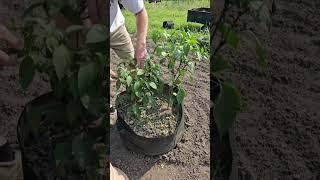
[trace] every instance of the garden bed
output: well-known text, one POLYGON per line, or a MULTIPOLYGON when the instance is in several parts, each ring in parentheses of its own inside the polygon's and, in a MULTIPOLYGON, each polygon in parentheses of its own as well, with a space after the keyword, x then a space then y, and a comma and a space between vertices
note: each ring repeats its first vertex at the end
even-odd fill
POLYGON ((266 73, 261 72, 255 62, 256 57, 243 46, 235 53, 230 53, 227 48, 222 53, 229 54, 228 58, 232 60, 233 70, 229 73, 224 74, 223 78, 232 80, 240 90, 243 101, 243 107, 244 111, 240 113, 235 126, 236 157, 241 179, 318 179, 320 164, 320 112, 320 63, 319 59, 320 53, 319 39, 320 17, 319 4, 314 1, 297 1, 277 0, 278 8, 273 17, 273 24, 270 33, 260 32, 258 27, 253 27, 248 19, 243 19, 263 39, 267 50, 268 64, 266 73))

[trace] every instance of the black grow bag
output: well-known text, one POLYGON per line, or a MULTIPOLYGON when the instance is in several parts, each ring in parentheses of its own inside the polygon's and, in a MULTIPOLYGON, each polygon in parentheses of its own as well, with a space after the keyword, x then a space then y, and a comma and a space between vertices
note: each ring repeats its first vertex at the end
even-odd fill
MULTIPOLYGON (((117 128, 122 139, 124 144, 129 150, 147 155, 158 155, 166 153, 175 148, 177 144, 181 139, 184 133, 185 129, 185 117, 184 112, 183 105, 177 105, 177 103, 173 103, 175 104, 175 110, 177 117, 177 121, 178 121, 176 129, 174 134, 165 137, 149 138, 141 136, 136 134, 133 130, 126 122, 124 118, 124 114, 118 110, 117 113, 118 118, 117 123, 117 128)), ((123 91, 118 97, 125 94, 123 91)), ((165 86, 165 90, 169 88, 168 86, 165 86)))
MULTIPOLYGON (((221 170, 215 174, 211 174, 211 176, 218 180, 237 180, 237 169, 235 155, 235 144, 234 129, 232 128, 221 138, 218 129, 218 127, 215 121, 214 114, 214 110, 211 106, 210 110, 211 128, 211 156, 213 160, 213 165, 214 169, 218 168, 221 170)), ((212 92, 211 97, 214 102, 219 97, 221 85, 219 80, 213 76, 211 79, 211 85, 212 92)))
MULTIPOLYGON (((56 180, 55 174, 46 174, 50 168, 55 168, 54 157, 51 153, 56 144, 67 139, 73 137, 57 137, 53 138, 52 135, 56 135, 53 130, 51 126, 53 121, 55 125, 62 123, 65 119, 65 104, 56 98, 53 92, 51 92, 40 96, 29 102, 25 106, 19 118, 17 128, 17 136, 21 152, 22 168, 24 176, 24 180, 56 180), (43 109, 37 110, 37 112, 41 112, 40 125, 38 128, 40 132, 39 131, 39 136, 35 137, 30 128, 28 120, 31 109, 37 108, 45 106, 43 109), (36 147, 37 151, 30 151, 30 148, 33 148, 36 147)), ((105 132, 102 133, 99 128, 95 137, 100 137, 101 142, 105 142, 105 132)))
POLYGON ((213 16, 212 11, 211 13, 210 8, 196 8, 188 10, 187 18, 187 22, 193 22, 202 24, 207 25, 209 25, 211 21, 212 23, 213 16))
MULTIPOLYGON (((33 143, 37 143, 36 139, 33 135, 30 128, 28 127, 29 125, 27 120, 28 118, 28 112, 30 108, 41 106, 42 102, 49 102, 53 104, 51 105, 61 105, 58 101, 54 101, 52 97, 53 97, 53 93, 49 93, 38 97, 31 101, 26 104, 19 118, 17 128, 17 136, 21 152, 22 164, 22 168, 24 176, 24 180, 40 180, 43 178, 41 174, 36 170, 38 170, 40 165, 35 162, 33 158, 30 157, 30 155, 26 149, 30 147, 33 143)), ((43 155, 49 157, 50 155, 48 154, 43 155)), ((44 148, 45 147, 40 147, 40 149, 44 148)))

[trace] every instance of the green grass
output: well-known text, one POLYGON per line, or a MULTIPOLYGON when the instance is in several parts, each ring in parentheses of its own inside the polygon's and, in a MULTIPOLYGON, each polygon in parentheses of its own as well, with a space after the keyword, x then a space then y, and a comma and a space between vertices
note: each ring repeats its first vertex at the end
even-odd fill
MULTIPOLYGON (((195 8, 206 7, 210 7, 210 0, 184 0, 176 1, 178 0, 172 1, 162 0, 162 3, 148 3, 146 0, 145 4, 148 14, 149 19, 149 23, 148 36, 149 36, 155 31, 161 28, 163 21, 167 21, 172 20, 174 23, 176 29, 181 26, 190 26, 201 27, 203 24, 193 23, 187 22, 187 14, 189 9, 195 8)), ((135 18, 133 14, 127 10, 124 10, 123 13, 126 19, 126 26, 130 34, 134 34, 136 31, 136 25, 135 18)))

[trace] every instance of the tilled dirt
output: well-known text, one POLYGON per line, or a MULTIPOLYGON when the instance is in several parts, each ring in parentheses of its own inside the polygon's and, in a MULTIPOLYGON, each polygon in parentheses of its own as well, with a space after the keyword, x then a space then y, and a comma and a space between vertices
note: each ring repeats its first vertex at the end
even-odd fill
MULTIPOLYGON (((16 128, 19 116, 25 104, 29 101, 35 98, 44 93, 48 92, 49 90, 48 84, 40 79, 37 74, 34 81, 26 92, 22 92, 19 82, 19 69, 18 65, 13 67, 7 67, 0 69, 0 133, 1 136, 5 136, 8 140, 10 144, 16 144, 16 128)), ((23 8, 26 7, 27 1, 18 1, 16 0, 10 1, 5 0, 0 2, 0 22, 10 27, 10 20, 14 18, 14 19, 18 19, 21 14, 23 8)), ((19 32, 14 32, 18 36, 19 36, 19 32)), ((1 44, 0 47, 4 47, 4 44, 1 44)))
MULTIPOLYGON (((235 129, 236 135, 236 156, 238 160, 239 171, 241 176, 246 174, 253 179, 315 179, 320 177, 320 85, 320 13, 320 2, 311 0, 299 1, 277 0, 278 8, 273 17, 273 25, 269 34, 252 27, 266 45, 269 63, 266 74, 260 71, 255 61, 256 57, 247 51, 247 47, 243 46, 237 52, 230 55, 234 69, 230 72, 225 74, 226 79, 231 79, 241 91, 243 102, 243 109, 238 118, 235 129)), ((226 48, 225 53, 231 53, 226 48)))

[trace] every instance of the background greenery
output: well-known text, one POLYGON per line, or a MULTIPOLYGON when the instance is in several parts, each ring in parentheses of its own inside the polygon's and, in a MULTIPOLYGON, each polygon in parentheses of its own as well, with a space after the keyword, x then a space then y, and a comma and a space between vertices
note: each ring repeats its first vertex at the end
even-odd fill
MULTIPOLYGON (((172 20, 175 25, 175 29, 184 26, 189 26, 201 28, 202 24, 194 23, 187 22, 187 14, 189 9, 195 8, 206 7, 210 7, 210 0, 173 0, 169 1, 163 0, 159 3, 151 3, 145 2, 145 5, 148 12, 149 22, 149 29, 148 36, 150 37, 151 34, 156 31, 160 28, 162 28, 163 21, 167 21, 172 20)), ((135 18, 132 13, 127 10, 123 10, 123 13, 126 19, 126 26, 130 34, 134 34, 136 31, 135 18)))

